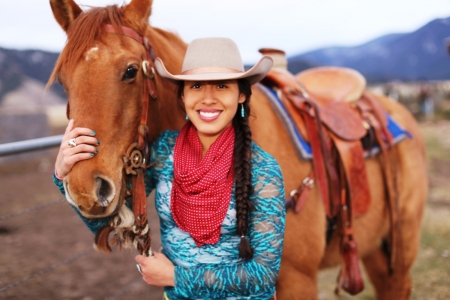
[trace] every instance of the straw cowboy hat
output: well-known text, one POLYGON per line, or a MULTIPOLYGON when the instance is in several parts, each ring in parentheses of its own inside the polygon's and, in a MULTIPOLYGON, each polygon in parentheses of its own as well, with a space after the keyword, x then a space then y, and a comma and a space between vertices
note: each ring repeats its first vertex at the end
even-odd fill
POLYGON ((163 77, 173 82, 184 81, 198 81, 225 80, 246 78, 251 85, 259 81, 268 73, 272 66, 272 59, 268 56, 263 56, 252 68, 245 72, 241 57, 237 46, 230 38, 200 38, 192 41, 189 45, 186 52, 181 72, 179 75, 174 75, 167 71, 162 60, 158 57, 155 61, 155 66, 158 73, 163 77))

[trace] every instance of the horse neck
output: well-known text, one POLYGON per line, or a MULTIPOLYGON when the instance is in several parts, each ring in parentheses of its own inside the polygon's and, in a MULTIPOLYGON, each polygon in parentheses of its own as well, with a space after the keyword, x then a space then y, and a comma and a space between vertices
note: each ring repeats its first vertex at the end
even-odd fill
MULTIPOLYGON (((149 112, 148 125, 150 132, 150 139, 152 140, 160 133, 167 129, 175 130, 179 129, 185 124, 185 114, 179 107, 176 94, 176 86, 172 83, 158 75, 156 76, 157 96, 157 100, 149 104, 149 112)), ((154 28, 149 26, 146 35, 152 46, 155 56, 162 59, 167 69, 171 72, 178 73, 181 69, 183 59, 187 46, 177 35, 160 29, 154 28)))

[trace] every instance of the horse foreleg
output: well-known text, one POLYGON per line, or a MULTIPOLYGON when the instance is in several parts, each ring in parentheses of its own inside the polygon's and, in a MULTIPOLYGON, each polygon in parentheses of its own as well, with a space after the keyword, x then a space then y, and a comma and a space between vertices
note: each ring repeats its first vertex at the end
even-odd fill
POLYGON ((317 277, 319 266, 325 251, 325 214, 323 206, 318 196, 318 192, 315 188, 310 195, 302 211, 297 214, 292 211, 288 212, 286 220, 286 228, 281 268, 278 276, 276 288, 277 292, 277 300, 290 300, 303 299, 308 300, 318 299, 317 282, 317 277))
POLYGON ((377 299, 384 300, 396 299, 400 300, 405 299, 409 299, 411 288, 411 279, 408 271, 398 272, 396 269, 393 274, 389 275, 386 255, 381 248, 380 248, 363 259, 363 262, 368 275, 376 291, 377 299))
POLYGON ((419 245, 419 221, 416 219, 409 222, 402 222, 401 227, 401 232, 400 241, 397 254, 394 261, 392 274, 389 274, 386 252, 380 247, 373 252, 362 259, 370 279, 376 290, 377 299, 384 300, 399 299, 397 300, 409 299, 412 285, 410 274, 410 270, 413 264, 417 254, 419 245))

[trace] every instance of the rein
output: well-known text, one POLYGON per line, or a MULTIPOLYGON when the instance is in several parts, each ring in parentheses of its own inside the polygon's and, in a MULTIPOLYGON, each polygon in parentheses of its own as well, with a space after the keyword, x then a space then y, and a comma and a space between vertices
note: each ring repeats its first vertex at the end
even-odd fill
MULTIPOLYGON (((148 129, 147 122, 150 97, 155 101, 157 97, 156 90, 154 65, 151 46, 147 38, 140 35, 130 28, 121 26, 121 30, 124 35, 134 39, 146 48, 145 56, 141 64, 144 76, 142 109, 140 123, 137 130, 138 134, 137 141, 131 144, 128 148, 126 156, 123 157, 125 173, 131 177, 132 186, 131 189, 132 201, 133 211, 135 219, 135 223, 130 234, 133 244, 142 256, 152 256, 150 232, 147 218, 146 193, 144 180, 145 170, 149 167, 150 153, 148 142, 148 129)), ((106 33, 118 33, 113 25, 108 24, 103 27, 106 33)), ((116 227, 121 220, 112 222, 111 227, 116 227)))

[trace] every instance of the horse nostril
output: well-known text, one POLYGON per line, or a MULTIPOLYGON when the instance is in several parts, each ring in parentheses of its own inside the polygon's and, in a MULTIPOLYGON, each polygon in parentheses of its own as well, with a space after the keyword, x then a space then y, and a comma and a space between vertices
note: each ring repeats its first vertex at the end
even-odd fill
POLYGON ((112 186, 110 182, 100 177, 96 177, 97 189, 97 195, 100 205, 105 206, 106 206, 113 200, 114 196, 113 186, 112 186))

